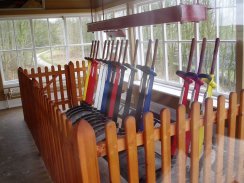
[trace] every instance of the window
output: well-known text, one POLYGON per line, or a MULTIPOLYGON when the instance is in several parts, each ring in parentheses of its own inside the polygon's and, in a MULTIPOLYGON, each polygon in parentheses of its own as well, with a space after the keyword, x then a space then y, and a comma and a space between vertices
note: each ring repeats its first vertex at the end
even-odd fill
MULTIPOLYGON (((196 23, 186 23, 182 24, 178 23, 172 24, 155 25, 139 27, 136 30, 137 36, 141 41, 141 53, 140 64, 144 64, 145 60, 144 56, 147 48, 148 39, 153 39, 151 40, 159 39, 159 43, 158 54, 156 63, 157 81, 172 85, 180 86, 183 81, 175 74, 177 70, 185 70, 187 65, 192 36, 197 39, 197 47, 193 61, 192 71, 196 70, 198 63, 202 38, 206 37, 208 41, 207 44, 203 73, 209 73, 214 46, 215 38, 219 37, 221 41, 215 72, 217 86, 216 93, 227 93, 235 90, 235 79, 236 75, 235 68, 235 63, 236 27, 236 0, 199 0, 198 2, 207 6, 207 7, 211 8, 208 12, 208 17, 207 21, 196 23)), ((184 4, 189 4, 198 3, 194 0, 166 0, 162 1, 152 1, 135 4, 135 11, 138 13, 152 10, 176 5, 181 3, 184 4)))
POLYGON ((83 16, 69 17, 32 18, 14 19, 0 20, 0 62, 2 77, 5 85, 11 82, 17 83, 18 76, 17 75, 17 68, 22 67, 27 69, 61 64, 62 65, 66 64, 70 60, 74 61, 82 59, 89 54, 91 42, 94 38, 94 33, 86 33, 86 23, 90 22, 90 15, 81 15, 83 16))

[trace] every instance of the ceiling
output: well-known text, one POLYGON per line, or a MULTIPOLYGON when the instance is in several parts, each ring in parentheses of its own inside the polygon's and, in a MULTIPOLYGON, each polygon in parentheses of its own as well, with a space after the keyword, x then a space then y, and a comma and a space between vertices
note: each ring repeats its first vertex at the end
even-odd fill
POLYGON ((92 7, 94 8, 98 8, 102 6, 102 1, 105 7, 106 6, 110 4, 121 4, 125 2, 132 1, 130 0, 0 0, 0 9, 19 8, 41 8, 45 6, 45 9, 90 9, 92 3, 92 7))

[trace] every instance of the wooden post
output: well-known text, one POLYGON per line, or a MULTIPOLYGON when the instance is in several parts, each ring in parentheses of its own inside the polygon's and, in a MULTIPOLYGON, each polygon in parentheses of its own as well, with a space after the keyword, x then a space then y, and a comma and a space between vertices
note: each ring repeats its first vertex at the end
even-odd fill
POLYGON ((143 139, 144 141, 145 154, 146 178, 147 183, 155 183, 156 179, 155 170, 155 150, 154 133, 154 129, 153 124, 154 126, 154 121, 153 114, 150 112, 149 112, 145 114, 143 119, 144 125, 143 139))
POLYGON ((82 178, 82 183, 100 183, 100 177, 99 172, 97 155, 96 148, 96 143, 95 134, 93 129, 85 120, 81 120, 75 127, 74 132, 73 141, 75 145, 77 145, 78 154, 79 158, 80 169, 82 178))
POLYGON ((171 181, 171 146, 170 121, 170 113, 169 109, 165 109, 161 111, 161 145, 162 163, 162 168, 163 182, 166 183, 170 183, 171 181))
POLYGON ((138 163, 137 147, 136 136, 136 127, 135 118, 133 117, 129 117, 126 119, 125 126, 126 138, 125 136, 127 152, 128 170, 128 179, 130 183, 137 183, 139 182, 138 163))

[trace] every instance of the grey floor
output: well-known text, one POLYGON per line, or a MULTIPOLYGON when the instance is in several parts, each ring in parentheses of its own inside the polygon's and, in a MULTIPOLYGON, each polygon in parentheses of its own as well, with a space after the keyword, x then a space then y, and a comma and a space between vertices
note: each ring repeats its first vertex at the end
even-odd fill
POLYGON ((0 182, 3 183, 50 183, 52 182, 49 176, 32 137, 28 128, 24 121, 23 116, 22 107, 18 108, 10 109, 0 111, 0 182))

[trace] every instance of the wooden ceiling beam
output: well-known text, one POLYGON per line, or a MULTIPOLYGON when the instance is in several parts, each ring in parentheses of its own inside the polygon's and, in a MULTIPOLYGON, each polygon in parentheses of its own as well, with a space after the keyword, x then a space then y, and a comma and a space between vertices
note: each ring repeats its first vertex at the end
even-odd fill
POLYGON ((205 6, 197 4, 193 4, 195 5, 181 5, 170 7, 155 10, 142 13, 135 14, 107 20, 90 23, 87 24, 87 28, 88 32, 102 31, 107 30, 121 29, 129 27, 133 27, 150 25, 166 23, 182 22, 180 23, 189 22, 196 22, 203 21, 207 19, 207 9, 205 6))

